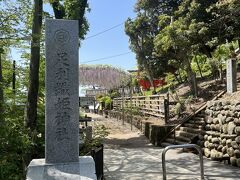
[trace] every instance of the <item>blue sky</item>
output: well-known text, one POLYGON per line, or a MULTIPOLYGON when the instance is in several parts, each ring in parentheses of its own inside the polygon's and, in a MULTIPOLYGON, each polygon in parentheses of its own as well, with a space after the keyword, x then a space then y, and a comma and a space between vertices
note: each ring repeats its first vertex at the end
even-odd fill
MULTIPOLYGON (((91 11, 86 14, 90 27, 86 37, 89 37, 97 34, 115 26, 121 24, 121 25, 113 29, 101 34, 91 38, 85 40, 81 42, 81 46, 79 52, 80 64, 106 64, 121 68, 125 70, 132 70, 137 68, 137 62, 136 64, 135 54, 130 51, 129 46, 129 40, 128 36, 124 33, 124 23, 129 17, 133 19, 136 15, 134 12, 134 6, 137 0, 126 0, 122 1, 118 0, 89 0, 89 4, 91 11), (114 55, 126 54, 116 57, 92 62, 84 63, 85 62, 107 57, 116 56, 114 55)), ((11 51, 10 58, 16 59, 18 63, 21 63, 21 50, 16 48, 12 48, 11 51)), ((48 4, 44 4, 44 10, 49 12, 52 14, 52 9, 48 4)))
MULTIPOLYGON (((132 18, 136 16, 134 12, 134 6, 137 0, 126 0, 122 1, 118 0, 89 0, 89 4, 91 9, 90 13, 87 13, 87 18, 89 22, 90 26, 90 30, 86 37, 92 36, 107 29, 125 22, 128 17, 132 18)), ((80 64, 84 63, 84 62, 112 56, 125 53, 131 51, 129 48, 128 36, 124 33, 124 24, 121 25, 107 32, 91 38, 84 40, 81 45, 80 52, 80 64)), ((97 61, 86 63, 89 64, 107 64, 127 70, 132 69, 136 69, 137 65, 136 64, 135 54, 131 52, 130 53, 120 56, 113 58, 97 61)))

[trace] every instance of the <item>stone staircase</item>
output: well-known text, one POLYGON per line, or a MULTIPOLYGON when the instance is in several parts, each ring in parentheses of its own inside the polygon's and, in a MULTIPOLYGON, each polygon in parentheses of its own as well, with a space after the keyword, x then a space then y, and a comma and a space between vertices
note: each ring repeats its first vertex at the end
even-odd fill
MULTIPOLYGON (((175 129, 175 131, 170 133, 165 137, 161 143, 161 147, 166 147, 170 145, 175 145, 188 144, 190 143, 199 145, 200 147, 204 147, 204 135, 206 134, 205 127, 206 124, 205 119, 206 115, 205 114, 206 105, 203 105, 196 113, 196 114, 191 117, 182 124, 177 125, 174 129, 175 129)), ((226 93, 225 89, 211 100, 216 100, 220 98, 222 95, 226 93)), ((240 86, 240 74, 238 74, 237 83, 237 88, 239 92, 240 86)))
POLYGON ((204 117, 205 119, 205 115, 204 113, 205 109, 198 113, 190 119, 184 123, 179 127, 178 126, 175 130, 175 136, 173 131, 161 144, 161 146, 165 147, 170 145, 174 145, 186 144, 191 143, 199 145, 201 147, 203 147, 203 142, 204 144, 203 137, 205 133, 204 127, 205 129, 205 122, 204 117))

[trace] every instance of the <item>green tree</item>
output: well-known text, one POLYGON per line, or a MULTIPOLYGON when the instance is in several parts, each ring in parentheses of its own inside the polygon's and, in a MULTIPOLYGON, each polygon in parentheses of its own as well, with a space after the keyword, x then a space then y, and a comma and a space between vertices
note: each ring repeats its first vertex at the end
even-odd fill
POLYGON ((85 16, 85 11, 88 10, 89 10, 88 5, 88 1, 86 0, 66 0, 62 3, 61 1, 63 0, 49 0, 50 3, 53 9, 54 13, 56 19, 67 19, 78 20, 79 24, 79 35, 80 39, 84 39, 84 37, 86 34, 89 28, 89 26, 85 16))
POLYGON ((214 2, 207 2, 200 0, 190 1, 192 0, 184 0, 179 7, 177 11, 174 12, 174 21, 170 24, 166 24, 165 20, 170 18, 169 16, 165 15, 160 16, 159 26, 162 28, 159 33, 156 37, 154 42, 155 44, 155 48, 159 56, 166 55, 173 60, 168 62, 179 62, 177 63, 179 66, 184 66, 187 73, 190 86, 192 92, 194 96, 197 96, 197 87, 196 76, 191 66, 193 55, 204 51, 210 54, 209 48, 205 45, 208 41, 208 31, 207 22, 211 15, 206 9, 214 2))
POLYGON ((134 19, 128 19, 125 24, 125 33, 129 36, 130 46, 131 49, 136 55, 139 70, 144 70, 147 74, 149 80, 153 87, 153 79, 163 75, 163 71, 166 66, 166 61, 160 61, 158 56, 156 56, 153 42, 155 37, 159 32, 160 29, 158 25, 158 17, 162 14, 166 14, 171 15, 177 8, 181 1, 177 1, 169 0, 171 1, 161 0, 138 0, 136 4, 135 10, 138 16, 134 19))
MULTIPOLYGON (((25 120, 27 128, 28 126, 32 131, 36 129, 37 119, 37 103, 38 99, 39 81, 39 72, 40 50, 40 45, 42 25, 42 19, 43 9, 42 11, 43 1, 41 0, 34 0, 34 12, 32 22, 32 31, 31 54, 30 64, 29 79, 29 84, 27 100, 26 107, 25 120)), ((53 8, 56 18, 74 19, 79 21, 80 33, 78 37, 83 38, 88 28, 87 22, 84 16, 87 5, 87 0, 77 1, 79 0, 66 0, 62 3, 60 0, 51 0, 49 1, 53 8)))
POLYGON ((238 0, 219 0, 218 2, 211 5, 208 9, 208 10, 212 15, 213 19, 209 20, 209 33, 211 37, 211 41, 209 41, 209 45, 215 47, 214 49, 219 45, 224 44, 227 42, 232 42, 230 41, 238 40, 239 42, 240 34, 239 30, 240 22, 240 1, 238 0))
POLYGON ((216 47, 216 48, 212 53, 212 58, 209 58, 209 62, 211 66, 213 75, 216 77, 218 76, 221 81, 223 80, 223 70, 227 59, 232 58, 234 51, 234 50, 238 48, 238 44, 237 41, 234 42, 222 44, 216 47), (216 74, 217 73, 219 74, 216 74))
POLYGON ((18 26, 20 22, 19 15, 21 15, 20 11, 18 6, 14 6, 10 3, 6 1, 0 1, 0 50, 0 119, 4 118, 3 117, 4 111, 4 83, 3 70, 2 68, 3 64, 3 60, 6 59, 6 56, 8 52, 10 45, 14 43, 13 37, 14 38, 18 37, 16 35, 18 32, 18 26))
POLYGON ((169 72, 175 75, 176 78, 180 83, 182 79, 181 75, 183 70, 187 72, 190 85, 193 94, 197 95, 195 71, 200 73, 201 78, 204 73, 203 71, 206 60, 205 56, 211 59, 210 63, 218 61, 220 57, 216 58, 216 49, 223 44, 237 40, 239 40, 239 27, 240 21, 239 17, 240 7, 240 1, 236 0, 214 0, 210 1, 204 0, 189 0, 175 1, 153 0, 138 0, 135 9, 137 16, 135 19, 128 19, 125 25, 125 30, 130 39, 130 47, 136 54, 138 64, 140 69, 146 72, 151 82, 153 78, 169 72))

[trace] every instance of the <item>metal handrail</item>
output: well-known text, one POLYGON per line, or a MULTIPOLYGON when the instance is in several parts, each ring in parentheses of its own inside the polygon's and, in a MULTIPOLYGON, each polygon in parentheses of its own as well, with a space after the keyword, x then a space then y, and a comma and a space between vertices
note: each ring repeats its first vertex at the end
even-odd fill
POLYGON ((165 155, 167 151, 171 149, 182 148, 194 148, 199 152, 200 164, 201 175, 201 179, 204 180, 204 173, 203 160, 203 156, 201 148, 195 144, 184 144, 182 145, 172 145, 168 146, 163 150, 162 155, 162 162, 163 176, 163 180, 166 180, 166 170, 165 155))

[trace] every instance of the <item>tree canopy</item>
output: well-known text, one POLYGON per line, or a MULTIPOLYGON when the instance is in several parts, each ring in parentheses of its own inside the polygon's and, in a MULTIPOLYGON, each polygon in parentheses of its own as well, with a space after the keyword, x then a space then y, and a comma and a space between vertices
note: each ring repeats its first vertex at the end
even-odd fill
POLYGON ((89 25, 85 16, 85 11, 88 10, 89 10, 87 0, 49 0, 50 3, 53 9, 54 13, 56 19, 67 19, 78 20, 79 22, 79 35, 80 39, 84 39, 84 37, 86 34, 89 28, 89 25))
POLYGON ((182 0, 176 1, 154 0, 149 1, 145 0, 138 0, 136 3, 135 10, 137 17, 134 19, 128 19, 125 24, 125 31, 129 38, 130 47, 136 55, 139 68, 140 71, 145 71, 148 75, 149 79, 158 78, 162 76, 166 76, 169 72, 175 75, 176 79, 180 81, 182 72, 185 71, 193 94, 197 95, 196 88, 197 90, 196 71, 193 67, 195 62, 202 77, 201 63, 200 61, 205 58, 196 58, 196 56, 204 57, 204 56, 208 57, 209 67, 214 51, 223 44, 239 40, 239 31, 237 27, 239 27, 240 20, 239 18, 240 2, 236 0, 225 1, 219 0, 208 1, 206 0, 182 0))

